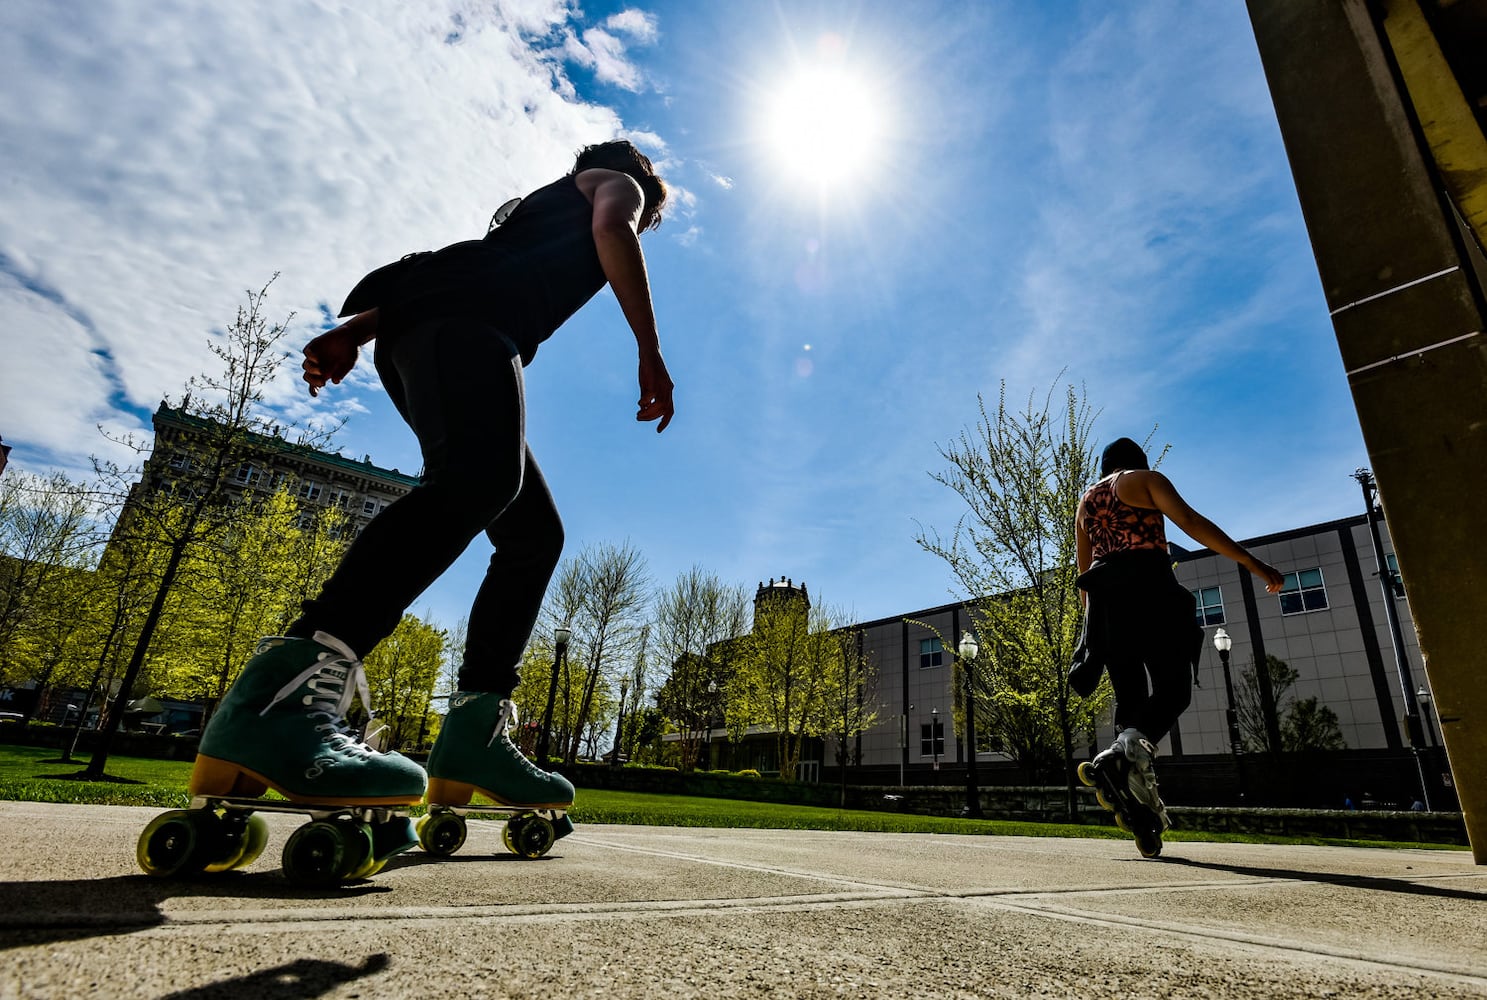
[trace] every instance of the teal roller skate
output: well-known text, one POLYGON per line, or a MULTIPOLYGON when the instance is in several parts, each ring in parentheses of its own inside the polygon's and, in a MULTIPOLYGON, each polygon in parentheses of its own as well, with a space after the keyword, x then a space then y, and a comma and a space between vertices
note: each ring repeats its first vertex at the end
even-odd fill
POLYGON ((136 852, 141 868, 149 874, 165 877, 231 870, 251 863, 263 849, 268 832, 260 812, 289 812, 308 815, 312 821, 294 833, 284 848, 283 865, 286 876, 299 884, 322 886, 375 874, 390 857, 418 843, 407 809, 421 799, 426 781, 423 770, 410 759, 372 749, 346 724, 346 714, 358 693, 370 714, 370 701, 362 664, 348 647, 326 634, 317 632, 314 639, 276 637, 264 638, 204 730, 190 781, 191 808, 161 814, 143 832, 136 852), (289 801, 259 799, 268 788, 289 801))
POLYGON ((566 814, 574 799, 573 785, 560 775, 544 771, 524 755, 508 736, 516 721, 516 705, 497 693, 461 692, 451 697, 451 706, 429 759, 428 814, 418 821, 417 832, 426 852, 442 856, 453 854, 464 842, 467 832, 465 816, 470 813, 500 814, 508 817, 502 837, 508 850, 529 858, 542 857, 556 840, 572 832, 573 824, 566 814), (477 794, 494 804, 471 804, 477 794))
POLYGON ((1135 728, 1122 730, 1112 746, 1092 759, 1079 765, 1078 776, 1084 784, 1095 787, 1097 799, 1102 807, 1115 813, 1117 826, 1134 837, 1141 855, 1150 858, 1158 857, 1162 849, 1162 833, 1171 826, 1165 807, 1158 793, 1152 762, 1157 748, 1135 728))

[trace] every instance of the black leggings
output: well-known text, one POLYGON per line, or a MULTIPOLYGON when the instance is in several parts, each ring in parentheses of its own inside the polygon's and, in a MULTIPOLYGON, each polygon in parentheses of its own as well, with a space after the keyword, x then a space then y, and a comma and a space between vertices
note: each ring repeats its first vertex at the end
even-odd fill
POLYGON ((494 328, 475 321, 454 319, 421 323, 376 345, 375 366, 391 400, 417 436, 425 465, 420 485, 382 511, 358 536, 316 599, 305 603, 303 616, 288 630, 290 635, 309 637, 318 629, 335 636, 362 657, 394 630, 405 611, 462 553, 482 530, 496 548, 470 611, 459 683, 462 690, 510 693, 518 681, 517 669, 563 546, 562 524, 545 481, 525 442, 522 361, 514 345, 494 328))
POLYGON ((1112 658, 1107 667, 1115 698, 1114 720, 1117 731, 1133 727, 1155 744, 1166 735, 1191 702, 1191 663, 1183 657, 1153 655, 1147 658, 1112 658))

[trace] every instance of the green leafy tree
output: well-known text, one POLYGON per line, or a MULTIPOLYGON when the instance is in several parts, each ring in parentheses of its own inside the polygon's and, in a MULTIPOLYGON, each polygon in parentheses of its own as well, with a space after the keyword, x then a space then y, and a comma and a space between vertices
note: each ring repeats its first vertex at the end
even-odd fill
POLYGON ((748 597, 743 587, 726 585, 714 574, 695 566, 679 574, 674 583, 656 597, 653 634, 656 654, 668 667, 668 676, 657 692, 656 703, 664 717, 674 725, 679 737, 681 770, 693 770, 706 732, 722 723, 725 714, 724 701, 731 669, 730 654, 738 648, 732 641, 743 635, 748 628, 748 597))
POLYGON ((1073 753, 1075 737, 1094 729, 1109 711, 1111 695, 1107 681, 1091 698, 1078 698, 1069 687, 1067 674, 1077 643, 1082 606, 1077 585, 1075 517, 1085 487, 1095 479, 1096 463, 1090 434, 1095 416, 1083 392, 1067 386, 1061 412, 1054 412, 1055 385, 1039 407, 1032 396, 1022 410, 1008 409, 1004 382, 994 412, 978 397, 980 420, 939 452, 948 467, 931 478, 958 494, 967 509, 948 538, 933 530, 920 530, 915 541, 948 564, 967 602, 982 649, 973 666, 970 687, 977 710, 978 731, 1004 747, 1033 777, 1045 773, 1050 763, 1060 763, 1065 778, 1069 814, 1075 811, 1073 753))
POLYGON ((435 626, 424 622, 414 615, 405 613, 391 635, 377 644, 364 658, 367 680, 373 704, 377 711, 377 723, 386 729, 380 742, 382 746, 397 749, 415 746, 426 732, 430 704, 443 660, 445 632, 435 626))
POLYGON ((855 749, 858 736, 874 726, 878 719, 878 704, 876 696, 876 672, 871 669, 871 652, 863 647, 861 633, 854 630, 841 630, 835 634, 840 647, 840 672, 831 679, 827 710, 827 731, 835 744, 835 756, 839 771, 839 804, 845 809, 847 792, 847 768, 856 760, 855 749))
POLYGON ((78 572, 92 569, 97 557, 96 511, 86 486, 57 473, 46 478, 13 472, 0 479, 0 683, 34 679, 56 666, 43 664, 50 654, 46 647, 55 642, 60 628, 69 634, 75 626, 81 582, 78 572))
MULTIPOLYGON (((130 697, 140 679, 171 603, 179 600, 174 590, 190 548, 224 530, 224 515, 231 510, 226 489, 229 478, 250 455, 252 435, 273 433, 259 412, 264 390, 283 362, 277 345, 285 333, 285 324, 270 325, 264 314, 268 287, 252 292, 223 337, 208 346, 223 366, 218 374, 193 378, 179 408, 198 420, 201 430, 183 466, 151 488, 138 481, 145 469, 123 467, 110 460, 94 460, 99 480, 122 504, 114 540, 121 545, 159 544, 166 555, 157 575, 146 586, 152 595, 121 676, 120 697, 130 697)), ((121 713, 110 711, 85 774, 91 778, 102 778, 121 713)), ((126 437, 121 443, 143 455, 149 447, 126 437)))
POLYGON ((774 732, 781 780, 793 780, 806 737, 829 736, 842 688, 849 685, 848 653, 833 612, 821 606, 810 606, 804 595, 788 589, 756 603, 752 632, 738 641, 733 670, 728 682, 725 709, 730 736, 737 743, 750 726, 762 726, 774 732))

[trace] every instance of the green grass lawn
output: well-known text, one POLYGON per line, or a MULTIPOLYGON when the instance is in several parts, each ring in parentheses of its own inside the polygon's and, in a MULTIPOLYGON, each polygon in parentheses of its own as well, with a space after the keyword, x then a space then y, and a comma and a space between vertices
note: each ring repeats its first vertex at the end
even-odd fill
MULTIPOLYGON (((811 830, 1125 839, 1126 835, 1111 826, 964 819, 857 810, 845 810, 751 801, 584 789, 580 789, 571 816, 578 824, 627 824, 656 826, 811 830)), ((186 789, 191 763, 114 756, 109 759, 107 773, 114 781, 99 782, 72 780, 87 764, 86 756, 62 764, 58 750, 0 745, 0 800, 150 806, 175 809, 190 804, 186 789)), ((1229 834, 1170 830, 1164 839, 1183 841, 1457 849, 1447 845, 1229 834)))

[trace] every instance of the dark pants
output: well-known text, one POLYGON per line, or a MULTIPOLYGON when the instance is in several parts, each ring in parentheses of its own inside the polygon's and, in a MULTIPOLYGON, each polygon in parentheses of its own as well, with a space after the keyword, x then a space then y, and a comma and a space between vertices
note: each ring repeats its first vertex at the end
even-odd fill
POLYGON ((392 633, 407 608, 484 532, 496 548, 469 615, 463 664, 457 677, 462 690, 510 693, 518 681, 517 668, 563 546, 563 529, 550 492, 525 442, 522 362, 513 344, 489 325, 454 318, 417 324, 376 344, 375 365, 386 391, 419 440, 425 467, 420 485, 381 512, 360 534, 316 599, 305 603, 303 615, 288 632, 306 638, 319 629, 337 637, 361 657, 392 633))
POLYGON ((1115 697, 1114 721, 1117 731, 1134 727, 1153 743, 1159 742, 1171 729, 1191 702, 1191 663, 1186 657, 1157 653, 1146 658, 1114 659, 1106 665, 1115 697))

